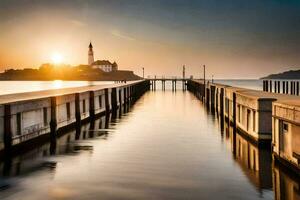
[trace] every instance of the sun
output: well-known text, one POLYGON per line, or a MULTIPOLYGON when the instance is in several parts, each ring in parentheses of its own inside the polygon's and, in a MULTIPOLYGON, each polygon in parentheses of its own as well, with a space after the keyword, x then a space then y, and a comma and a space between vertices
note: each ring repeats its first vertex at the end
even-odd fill
POLYGON ((63 57, 60 53, 56 52, 54 53, 53 53, 51 57, 52 61, 54 64, 58 64, 62 63, 63 59, 63 57))

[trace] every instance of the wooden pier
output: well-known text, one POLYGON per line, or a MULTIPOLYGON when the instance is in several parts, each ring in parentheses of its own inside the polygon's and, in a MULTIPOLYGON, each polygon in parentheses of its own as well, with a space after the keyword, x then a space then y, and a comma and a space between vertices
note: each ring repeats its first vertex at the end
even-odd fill
POLYGON ((182 85, 182 89, 184 92, 187 88, 187 81, 191 79, 183 78, 178 78, 174 77, 168 78, 163 77, 157 78, 159 77, 153 77, 155 78, 151 78, 145 79, 149 81, 150 81, 151 89, 151 90, 155 91, 157 88, 157 82, 161 82, 161 88, 164 92, 166 89, 166 82, 171 82, 172 84, 172 91, 176 91, 177 89, 177 84, 179 81, 182 85))

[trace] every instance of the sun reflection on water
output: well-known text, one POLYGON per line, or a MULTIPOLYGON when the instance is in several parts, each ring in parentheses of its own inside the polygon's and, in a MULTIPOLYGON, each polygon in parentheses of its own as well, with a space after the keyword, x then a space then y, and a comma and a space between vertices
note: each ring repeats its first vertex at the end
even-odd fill
POLYGON ((61 80, 54 80, 52 84, 53 84, 53 88, 55 89, 59 89, 62 88, 63 84, 63 81, 61 80))

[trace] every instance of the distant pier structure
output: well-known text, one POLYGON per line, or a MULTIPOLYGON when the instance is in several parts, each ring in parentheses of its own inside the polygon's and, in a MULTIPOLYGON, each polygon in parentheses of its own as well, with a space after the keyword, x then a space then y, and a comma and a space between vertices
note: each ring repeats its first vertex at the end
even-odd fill
POLYGON ((274 93, 278 93, 285 94, 295 95, 299 96, 300 92, 299 84, 300 80, 263 80, 263 91, 274 93))
POLYGON ((182 82, 182 89, 184 92, 187 88, 187 81, 190 80, 186 78, 186 69, 185 65, 183 65, 182 70, 182 77, 175 77, 177 76, 169 77, 161 76, 159 77, 155 75, 155 76, 151 78, 149 76, 147 80, 149 80, 151 85, 151 90, 153 90, 155 91, 157 87, 156 88, 156 83, 159 82, 161 82, 162 90, 165 91, 166 89, 166 82, 171 82, 172 84, 172 91, 176 91, 177 89, 177 84, 178 82, 182 82))

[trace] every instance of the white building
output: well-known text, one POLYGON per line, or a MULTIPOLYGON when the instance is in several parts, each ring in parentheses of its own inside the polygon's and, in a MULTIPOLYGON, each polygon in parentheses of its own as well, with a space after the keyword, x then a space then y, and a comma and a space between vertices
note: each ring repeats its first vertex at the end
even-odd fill
POLYGON ((94 61, 94 56, 93 47, 91 43, 89 44, 88 59, 88 65, 95 69, 96 68, 103 70, 105 72, 117 71, 118 70, 118 66, 116 62, 112 63, 110 61, 106 60, 98 60, 94 61))

